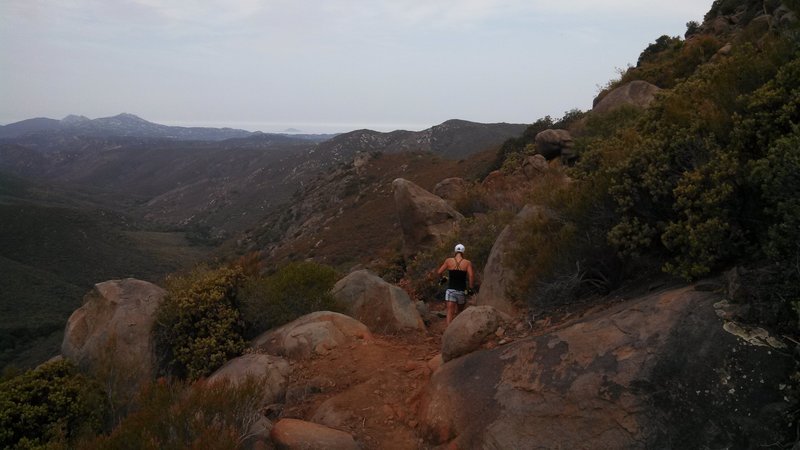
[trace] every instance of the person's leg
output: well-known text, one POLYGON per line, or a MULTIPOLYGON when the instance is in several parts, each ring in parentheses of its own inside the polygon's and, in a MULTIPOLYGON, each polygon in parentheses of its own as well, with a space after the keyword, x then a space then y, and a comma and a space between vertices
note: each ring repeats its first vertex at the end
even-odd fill
POLYGON ((457 314, 457 303, 453 301, 446 301, 447 313, 446 323, 449 327, 449 325, 455 317, 457 314))

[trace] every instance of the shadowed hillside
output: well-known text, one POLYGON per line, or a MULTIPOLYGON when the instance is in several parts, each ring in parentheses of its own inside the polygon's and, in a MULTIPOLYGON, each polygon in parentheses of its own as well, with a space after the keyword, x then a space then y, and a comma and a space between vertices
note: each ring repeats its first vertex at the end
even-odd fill
POLYGON ((157 281, 167 274, 207 256, 210 249, 190 244, 184 233, 155 229, 125 215, 100 207, 86 199, 90 194, 78 193, 28 182, 12 176, 0 174, 0 265, 0 317, 0 341, 3 351, 0 355, 0 367, 9 364, 27 367, 58 354, 65 321, 93 284, 106 279, 133 277, 157 281))

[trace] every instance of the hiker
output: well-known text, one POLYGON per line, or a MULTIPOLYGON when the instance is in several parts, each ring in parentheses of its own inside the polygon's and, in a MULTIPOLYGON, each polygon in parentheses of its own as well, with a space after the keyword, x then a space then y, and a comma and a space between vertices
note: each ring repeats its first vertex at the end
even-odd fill
POLYGON ((466 306, 466 295, 471 294, 474 284, 474 279, 473 268, 471 262, 464 258, 465 247, 461 244, 457 244, 454 249, 455 255, 446 259, 437 271, 437 275, 441 277, 441 282, 447 282, 447 289, 445 293, 445 299, 447 310, 446 322, 448 326, 459 312, 460 313, 466 306), (448 272, 447 276, 443 278, 442 274, 446 269, 448 272))

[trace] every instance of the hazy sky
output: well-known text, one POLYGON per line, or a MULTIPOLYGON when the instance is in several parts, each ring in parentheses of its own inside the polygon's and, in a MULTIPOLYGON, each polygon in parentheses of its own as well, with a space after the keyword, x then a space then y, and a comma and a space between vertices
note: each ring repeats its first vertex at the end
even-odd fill
POLYGON ((422 129, 453 118, 484 122, 530 123, 546 115, 558 117, 571 108, 588 109, 601 86, 629 64, 635 64, 640 51, 662 34, 683 36, 688 20, 701 21, 713 1, 709 0, 335 0, 0 0, 0 125, 31 117, 61 118, 70 113, 96 118, 129 112, 155 122, 180 125, 231 126, 252 130, 279 131, 291 126, 309 132, 345 131, 365 127, 376 129, 422 129))

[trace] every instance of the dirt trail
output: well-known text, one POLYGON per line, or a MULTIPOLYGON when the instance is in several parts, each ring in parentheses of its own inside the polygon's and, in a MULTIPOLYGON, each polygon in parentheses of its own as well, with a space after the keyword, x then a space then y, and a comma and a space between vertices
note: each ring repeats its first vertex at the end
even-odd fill
POLYGON ((417 433, 419 421, 416 416, 419 399, 432 372, 427 363, 440 352, 442 334, 445 327, 445 319, 434 314, 444 308, 443 303, 431 304, 432 315, 427 332, 388 336, 375 334, 373 341, 352 343, 307 360, 293 362, 285 408, 280 416, 318 422, 350 433, 367 449, 416 449, 427 448, 417 433))
MULTIPOLYGON (((375 335, 372 341, 357 341, 345 346, 335 348, 310 359, 291 362, 292 369, 283 410, 272 413, 271 418, 294 418, 318 423, 350 433, 364 449, 430 449, 420 434, 419 403, 435 367, 430 361, 441 353, 442 335, 446 327, 444 302, 431 302, 427 304, 430 311, 426 331, 392 335, 375 335)), ((535 322, 532 316, 511 318, 483 343, 483 348, 491 348, 534 336, 539 336, 580 321, 593 314, 599 314, 624 299, 617 296, 600 303, 589 303, 537 316, 535 322)))
MULTIPOLYGON (((442 335, 446 327, 443 302, 428 303, 431 313, 426 333, 412 332, 395 335, 375 335, 371 342, 357 341, 305 360, 293 361, 286 402, 280 416, 316 422, 351 433, 364 449, 430 449, 419 434, 420 421, 417 417, 419 402, 432 373, 429 361, 440 353, 442 335)), ((533 324, 522 317, 514 318, 512 323, 505 323, 482 347, 489 348, 550 332, 608 307, 604 305, 574 310, 540 318, 533 324)))

